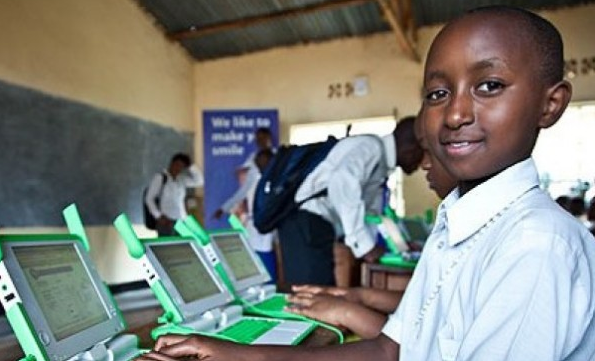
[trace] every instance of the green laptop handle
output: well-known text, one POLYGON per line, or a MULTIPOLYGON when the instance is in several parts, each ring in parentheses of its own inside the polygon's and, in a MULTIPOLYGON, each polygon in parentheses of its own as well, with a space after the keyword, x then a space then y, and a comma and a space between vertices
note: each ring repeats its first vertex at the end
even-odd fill
POLYGON ((90 246, 89 241, 84 228, 80 215, 76 206, 74 203, 72 203, 64 209, 62 213, 70 233, 79 236, 82 242, 81 242, 86 251, 89 252, 90 250, 90 246))
POLYGON ((233 229, 241 232, 245 235, 247 236, 249 234, 241 221, 235 214, 231 214, 228 218, 228 221, 232 228, 233 229))
POLYGON ((113 223, 116 229, 117 229, 125 243, 128 249, 129 254, 136 259, 140 259, 145 253, 145 249, 132 227, 132 225, 126 214, 122 213, 117 217, 113 223))
POLYGON ((210 237, 194 216, 190 215, 184 220, 184 223, 188 228, 191 232, 193 232, 196 236, 200 238, 202 244, 206 244, 210 242, 210 237))
POLYGON ((178 234, 182 236, 183 237, 190 237, 199 242, 200 245, 204 245, 204 242, 197 236, 195 234, 184 221, 180 220, 177 220, 174 226, 174 228, 178 234))

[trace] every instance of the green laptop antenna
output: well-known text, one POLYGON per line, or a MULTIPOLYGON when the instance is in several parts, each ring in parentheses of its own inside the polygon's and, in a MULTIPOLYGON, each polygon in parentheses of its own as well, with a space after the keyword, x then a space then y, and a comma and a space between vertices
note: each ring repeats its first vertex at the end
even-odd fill
MULTIPOLYGON (((179 234, 184 237, 191 237, 196 239, 197 238, 185 222, 181 220, 177 220, 175 223, 174 228, 178 233, 179 234)), ((202 244, 202 242, 199 243, 202 244)))
POLYGON ((132 225, 126 214, 122 213, 117 217, 113 223, 115 227, 118 231, 126 244, 130 255, 136 259, 140 259, 145 253, 145 249, 132 227, 132 225))
POLYGON ((69 231, 72 234, 79 236, 86 251, 89 252, 90 250, 89 240, 88 239, 79 213, 77 208, 74 203, 66 207, 62 212, 69 231))
POLYGON ((184 221, 184 223, 190 231, 196 235, 199 239, 202 245, 208 244, 210 241, 209 235, 207 233, 194 216, 190 215, 184 221))
POLYGON ((245 235, 249 235, 246 229, 239 218, 234 214, 232 214, 228 217, 228 221, 232 228, 233 229, 241 232, 245 235))

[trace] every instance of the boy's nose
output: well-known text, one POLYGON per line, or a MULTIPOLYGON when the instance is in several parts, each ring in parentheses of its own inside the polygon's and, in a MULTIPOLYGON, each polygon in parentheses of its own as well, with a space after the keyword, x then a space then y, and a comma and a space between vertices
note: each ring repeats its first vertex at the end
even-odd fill
POLYGON ((446 119, 446 124, 449 128, 453 129, 457 129, 464 125, 468 124, 473 122, 473 103, 471 94, 469 94, 462 92, 453 97, 448 107, 446 119))

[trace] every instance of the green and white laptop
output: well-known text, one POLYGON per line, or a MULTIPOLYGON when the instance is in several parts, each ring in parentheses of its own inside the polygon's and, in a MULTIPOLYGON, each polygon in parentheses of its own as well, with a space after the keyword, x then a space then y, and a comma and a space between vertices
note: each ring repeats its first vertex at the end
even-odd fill
MULTIPOLYGON (((248 242, 245 231, 240 221, 234 216, 230 216, 229 221, 232 227, 231 229, 219 230, 207 233, 193 216, 189 216, 183 221, 187 228, 192 231, 192 234, 198 236, 200 242, 206 246, 210 244, 223 267, 226 275, 229 279, 231 284, 231 291, 236 297, 236 301, 240 301, 249 313, 261 314, 292 318, 296 315, 283 311, 287 303, 286 294, 277 293, 275 285, 266 283, 272 279, 259 257, 248 242)), ((176 229, 184 235, 185 230, 177 224, 176 229)))
POLYGON ((366 223, 376 225, 378 231, 386 242, 389 251, 382 256, 379 261, 382 264, 412 269, 416 266, 420 255, 420 251, 412 251, 410 245, 414 243, 418 243, 418 248, 421 248, 429 235, 429 230, 426 224, 421 219, 413 218, 400 218, 394 221, 392 217, 384 216, 376 216, 368 215, 366 218, 366 223))
POLYGON ((126 361, 140 355, 137 336, 121 334, 127 327, 107 288, 100 278, 89 256, 89 244, 74 205, 64 211, 71 234, 29 235, 0 235, 0 301, 5 309, 8 320, 18 340, 27 361, 60 361, 64 360, 115 361, 126 361))
POLYGON ((292 320, 281 320, 259 317, 250 317, 243 315, 243 308, 239 305, 232 304, 233 296, 212 266, 218 256, 212 249, 202 247, 191 237, 165 237, 139 240, 126 216, 122 214, 116 220, 114 224, 127 245, 130 255, 138 261, 138 266, 142 267, 145 278, 166 312, 160 321, 165 324, 152 331, 153 338, 169 333, 184 334, 201 334, 247 344, 273 344, 288 345, 297 344, 315 328, 314 323, 292 320))

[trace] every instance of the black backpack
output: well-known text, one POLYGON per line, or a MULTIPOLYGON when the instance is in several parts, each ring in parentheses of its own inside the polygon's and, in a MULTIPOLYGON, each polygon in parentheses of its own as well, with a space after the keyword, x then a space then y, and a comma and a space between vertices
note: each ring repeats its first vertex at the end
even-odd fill
POLYGON ((298 209, 300 205, 311 199, 327 195, 327 190, 325 189, 297 203, 295 201, 295 195, 298 189, 310 172, 314 170, 327 155, 338 141, 335 137, 329 137, 326 141, 298 146, 294 145, 281 147, 264 170, 256 188, 253 207, 253 221, 256 228, 260 233, 267 233, 275 229, 280 222, 292 212, 298 209))
MULTIPOLYGON (((148 187, 143 190, 142 200, 143 205, 144 221, 145 225, 148 229, 155 230, 157 221, 152 214, 149 209, 146 202, 146 196, 148 189, 148 187)), ((162 182, 160 190, 155 200, 158 207, 160 204, 160 199, 165 185, 168 179, 166 173, 161 173, 162 177, 162 182)))

